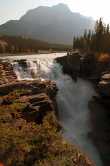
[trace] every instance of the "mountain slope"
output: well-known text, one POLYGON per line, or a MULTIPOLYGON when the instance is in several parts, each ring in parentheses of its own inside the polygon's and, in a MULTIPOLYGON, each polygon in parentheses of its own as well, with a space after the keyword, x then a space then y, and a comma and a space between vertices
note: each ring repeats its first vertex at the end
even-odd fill
POLYGON ((94 22, 91 18, 85 17, 79 14, 80 13, 75 13, 71 12, 69 8, 64 4, 59 4, 57 5, 52 7, 42 6, 32 10, 30 10, 23 16, 18 21, 16 20, 12 20, 0 26, 0 34, 11 35, 19 35, 28 36, 32 38, 41 39, 39 40, 47 41, 53 43, 61 43, 68 44, 72 43, 73 34, 74 35, 81 35, 84 31, 84 29, 91 29, 93 26, 94 22))

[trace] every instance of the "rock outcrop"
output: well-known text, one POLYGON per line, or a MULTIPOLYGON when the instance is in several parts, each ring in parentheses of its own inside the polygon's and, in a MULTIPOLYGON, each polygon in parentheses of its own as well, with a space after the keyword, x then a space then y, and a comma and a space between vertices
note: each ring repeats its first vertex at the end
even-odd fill
POLYGON ((96 86, 100 80, 101 77, 103 72, 108 71, 110 71, 110 61, 103 61, 99 60, 96 54, 94 53, 86 53, 74 52, 72 53, 66 55, 68 56, 61 57, 56 59, 58 63, 60 63, 62 65, 64 73, 69 74, 73 79, 78 77, 82 77, 84 79, 91 80, 89 81, 93 82, 96 86))
POLYGON ((21 82, 17 82, 8 84, 0 85, 0 93, 1 99, 0 101, 1 105, 6 104, 10 104, 14 97, 16 97, 17 94, 19 98, 18 97, 17 102, 23 103, 25 104, 25 108, 23 110, 22 115, 25 119, 29 121, 33 121, 39 123, 41 123, 43 119, 47 113, 53 111, 56 115, 56 101, 55 99, 57 91, 57 88, 55 83, 50 81, 19 81, 21 82), (5 98, 3 97, 1 96, 5 96, 5 98), (14 93, 15 91, 15 94, 12 93, 14 93), (8 94, 10 94, 11 92, 11 95, 8 94), (7 99, 6 97, 7 95, 7 99), (14 95, 16 96, 13 96, 14 95))
POLYGON ((76 53, 68 53, 68 55, 67 56, 61 57, 56 58, 56 61, 61 64, 63 68, 63 72, 66 74, 70 75, 72 78, 76 80, 80 72, 80 55, 77 51, 76 53))
POLYGON ((17 80, 17 76, 15 74, 13 70, 13 68, 11 64, 7 62, 2 62, 4 61, 0 60, 0 85, 8 83, 13 82, 16 80, 17 80))

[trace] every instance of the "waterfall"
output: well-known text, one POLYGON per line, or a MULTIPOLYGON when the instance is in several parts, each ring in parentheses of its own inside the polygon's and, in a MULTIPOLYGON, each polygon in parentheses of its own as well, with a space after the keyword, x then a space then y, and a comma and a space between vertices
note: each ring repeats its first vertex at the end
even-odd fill
POLYGON ((86 81, 79 78, 78 77, 77 82, 74 82, 71 77, 62 73, 62 68, 59 64, 55 64, 55 62, 52 69, 52 76, 51 78, 55 80, 57 84, 59 91, 57 95, 57 101, 59 112, 59 116, 61 124, 63 127, 63 134, 66 139, 72 143, 78 145, 82 151, 84 151, 92 160, 95 164, 97 166, 102 166, 102 163, 100 157, 96 148, 89 137, 89 133, 91 132, 91 127, 89 119, 89 109, 88 104, 93 95, 95 95, 95 93, 94 89, 90 83, 86 81))
POLYGON ((102 164, 100 159, 99 154, 89 137, 88 135, 91 131, 91 129, 89 121, 89 112, 88 103, 89 101, 95 93, 94 89, 90 83, 81 79, 78 79, 75 83, 69 76, 62 73, 62 67, 54 61, 55 58, 59 56, 63 56, 65 55, 60 53, 60 54, 56 53, 58 54, 51 54, 27 56, 15 57, 7 57, 11 62, 13 66, 15 72, 19 80, 25 80, 44 79, 48 79, 55 80, 59 90, 57 96, 57 100, 59 112, 59 119, 63 128, 63 133, 64 137, 72 143, 77 145, 78 146, 93 160, 96 165, 97 166, 101 166, 102 164), (25 62, 22 62, 20 66, 19 61, 25 59, 25 62))

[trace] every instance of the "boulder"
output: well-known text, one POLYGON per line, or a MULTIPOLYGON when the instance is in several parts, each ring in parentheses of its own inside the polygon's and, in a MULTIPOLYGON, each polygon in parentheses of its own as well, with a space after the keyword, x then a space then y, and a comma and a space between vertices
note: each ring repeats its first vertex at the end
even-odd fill
POLYGON ((32 121, 39 123, 42 123, 42 121, 45 116, 48 112, 55 111, 53 102, 52 101, 47 94, 43 93, 39 93, 39 94, 31 96, 29 96, 27 100, 28 100, 28 104, 24 111, 23 110, 23 114, 26 120, 31 122, 32 121))
POLYGON ((99 83, 98 84, 98 90, 99 94, 103 97, 110 97, 110 72, 106 72, 106 73, 102 75, 99 83))

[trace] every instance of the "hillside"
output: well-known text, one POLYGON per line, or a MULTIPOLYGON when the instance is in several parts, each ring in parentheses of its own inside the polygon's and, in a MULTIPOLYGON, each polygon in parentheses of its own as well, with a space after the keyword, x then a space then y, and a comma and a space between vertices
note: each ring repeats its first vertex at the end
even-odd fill
POLYGON ((84 32, 85 29, 89 29, 93 28, 94 22, 92 19, 81 15, 78 13, 74 13, 64 4, 59 4, 57 5, 52 7, 42 6, 35 9, 29 10, 25 15, 20 18, 20 20, 11 20, 4 24, 0 26, 0 34, 11 35, 26 36, 37 39, 45 41, 52 43, 58 43, 67 44, 71 44, 72 42, 73 36, 80 35, 84 32))

